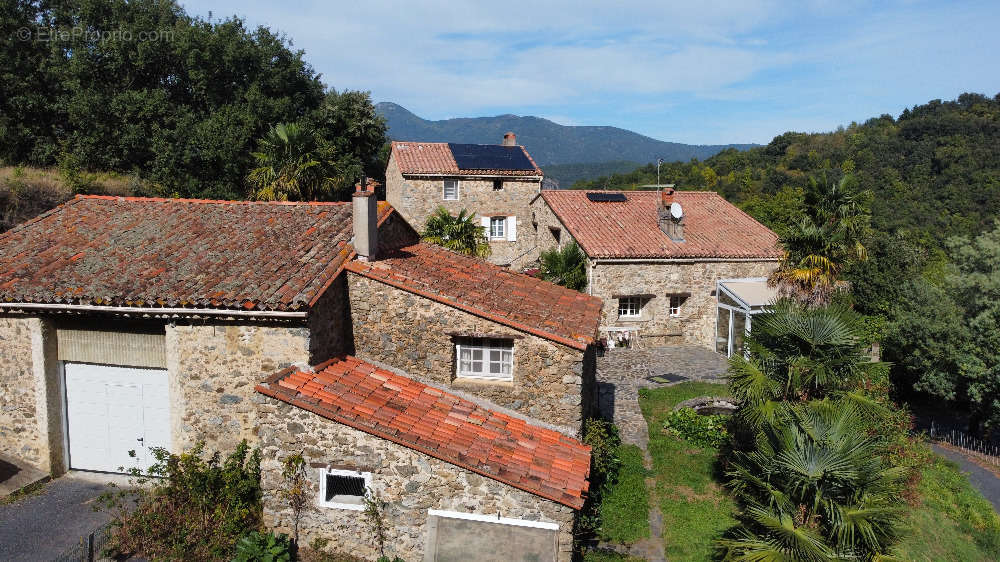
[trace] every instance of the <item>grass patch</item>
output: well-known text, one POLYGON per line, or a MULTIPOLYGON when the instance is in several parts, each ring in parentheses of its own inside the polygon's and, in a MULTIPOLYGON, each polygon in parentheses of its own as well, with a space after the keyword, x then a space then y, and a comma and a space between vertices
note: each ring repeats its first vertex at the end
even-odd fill
POLYGON ((599 550, 591 550, 585 552, 583 556, 583 562, 644 562, 642 558, 627 555, 609 551, 599 550))
POLYGON ((608 489, 602 500, 601 509, 601 524, 600 535, 603 540, 625 544, 633 543, 639 539, 649 537, 649 523, 648 519, 649 501, 645 483, 646 471, 643 465, 643 454, 641 448, 626 444, 618 446, 617 455, 621 464, 614 482, 608 489))
POLYGON ((667 557, 672 561, 712 559, 714 548, 713 541, 736 523, 736 505, 723 490, 721 475, 716 473, 716 464, 719 451, 713 447, 699 447, 663 431, 664 421, 675 405, 684 400, 704 395, 728 396, 727 386, 721 384, 690 382, 668 387, 640 391, 640 406, 649 425, 649 452, 653 460, 653 471, 656 482, 653 500, 660 506, 663 517, 663 532, 667 557))
POLYGON ((974 489, 955 463, 935 456, 935 462, 922 469, 922 479, 918 487, 922 502, 912 513, 909 519, 910 531, 898 547, 897 554, 902 559, 918 561, 992 561, 1000 558, 1000 518, 986 499, 974 489))

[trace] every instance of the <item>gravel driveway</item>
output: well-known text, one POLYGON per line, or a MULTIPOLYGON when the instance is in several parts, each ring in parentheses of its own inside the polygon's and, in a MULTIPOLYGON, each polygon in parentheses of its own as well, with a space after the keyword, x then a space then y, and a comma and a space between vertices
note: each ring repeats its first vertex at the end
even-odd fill
POLYGON ((104 474, 71 472, 47 484, 40 493, 23 498, 8 505, 0 505, 0 561, 51 561, 78 543, 80 539, 108 521, 109 513, 102 511, 96 512, 92 509, 96 498, 107 489, 107 483, 113 481, 120 485, 126 484, 127 480, 123 476, 104 474))

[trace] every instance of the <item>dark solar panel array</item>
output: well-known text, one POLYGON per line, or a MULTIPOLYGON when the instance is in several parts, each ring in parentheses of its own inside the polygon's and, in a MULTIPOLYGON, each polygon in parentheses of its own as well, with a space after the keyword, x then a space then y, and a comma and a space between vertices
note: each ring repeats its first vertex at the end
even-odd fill
POLYGON ((447 143, 452 153, 457 165, 460 170, 534 170, 534 167, 520 146, 464 144, 447 143))
POLYGON ((628 200, 625 195, 621 193, 591 192, 586 194, 589 200, 593 202, 624 202, 628 200))

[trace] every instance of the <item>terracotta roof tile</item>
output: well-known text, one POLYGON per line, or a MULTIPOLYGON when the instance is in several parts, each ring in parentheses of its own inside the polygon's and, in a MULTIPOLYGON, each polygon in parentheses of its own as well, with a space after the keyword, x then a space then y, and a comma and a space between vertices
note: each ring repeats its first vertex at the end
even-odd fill
POLYGON ((320 366, 315 373, 296 372, 293 368, 280 371, 255 388, 258 392, 311 411, 324 417, 573 508, 581 509, 589 486, 590 447, 577 440, 499 412, 490 410, 472 402, 363 362, 353 356, 346 356, 320 366), (481 425, 473 421, 485 420, 481 425))
POLYGON ((583 350, 595 340, 602 307, 601 299, 575 291, 474 258, 458 254, 435 245, 419 243, 383 252, 375 262, 352 261, 344 267, 350 271, 523 331, 583 350))
POLYGON ((447 143, 437 142, 417 142, 396 141, 392 143, 392 153, 402 174, 479 175, 541 176, 543 173, 523 146, 520 147, 534 168, 533 170, 460 170, 447 143))
MULTIPOLYGON (((117 306, 295 311, 307 309, 340 272, 344 263, 353 256, 351 208, 350 203, 272 203, 96 196, 80 196, 0 235, 0 301, 117 306)), ((392 208, 382 204, 379 215, 387 217, 392 208)))
POLYGON ((782 255, 776 234, 714 192, 676 191, 673 198, 684 208, 684 242, 674 242, 659 229, 657 210, 659 193, 652 191, 622 191, 628 201, 622 202, 595 202, 588 200, 586 191, 566 190, 542 191, 542 197, 586 253, 593 258, 778 258, 782 255))

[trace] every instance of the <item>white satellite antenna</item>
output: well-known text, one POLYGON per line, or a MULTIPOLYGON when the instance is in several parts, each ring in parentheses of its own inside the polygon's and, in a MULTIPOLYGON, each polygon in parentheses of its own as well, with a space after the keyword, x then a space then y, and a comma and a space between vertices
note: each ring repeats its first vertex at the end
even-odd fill
POLYGON ((680 220, 683 216, 683 211, 681 205, 677 202, 673 202, 670 206, 670 211, 671 217, 675 220, 680 220))

